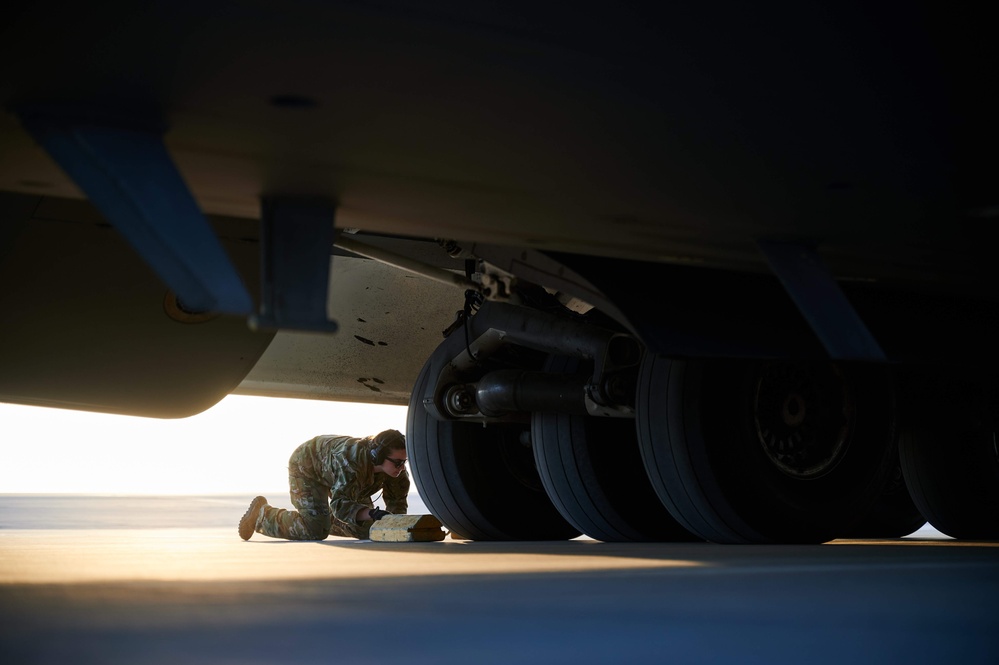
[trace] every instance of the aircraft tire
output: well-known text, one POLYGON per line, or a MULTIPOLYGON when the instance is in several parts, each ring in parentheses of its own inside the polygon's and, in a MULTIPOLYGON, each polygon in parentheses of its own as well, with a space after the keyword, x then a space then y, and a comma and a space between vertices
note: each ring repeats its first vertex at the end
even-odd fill
POLYGON ((436 419, 425 407, 424 400, 433 400, 434 378, 442 364, 450 358, 454 345, 448 339, 430 357, 416 380, 407 414, 407 446, 411 469, 418 492, 432 513, 450 530, 467 539, 494 541, 523 540, 565 540, 581 535, 555 509, 544 490, 529 445, 525 445, 527 426, 519 423, 483 424, 436 419))
MULTIPOLYGON (((699 540, 676 522, 657 496, 644 470, 633 420, 547 412, 534 412, 532 420, 532 441, 536 464, 548 495, 562 516, 578 530, 594 539, 611 542, 648 541, 672 542, 699 540)), ((545 367, 546 372, 573 373, 579 365, 578 359, 551 355, 545 367)))
POLYGON ((722 543, 820 543, 836 537, 871 506, 883 487, 891 462, 894 413, 890 380, 880 368, 840 368, 828 363, 799 364, 717 360, 671 360, 650 354, 643 361, 638 384, 636 415, 643 460, 658 495, 680 524, 706 540, 722 543))
POLYGON ((943 533, 958 539, 975 540, 999 540, 999 453, 996 442, 996 428, 984 390, 978 381, 964 377, 935 375, 922 377, 907 386, 900 440, 900 457, 903 472, 914 502, 930 524, 943 533))
POLYGON ((900 463, 896 463, 891 469, 884 489, 871 508, 869 513, 839 536, 845 538, 880 539, 899 538, 909 535, 924 525, 927 521, 913 501, 904 479, 900 463))

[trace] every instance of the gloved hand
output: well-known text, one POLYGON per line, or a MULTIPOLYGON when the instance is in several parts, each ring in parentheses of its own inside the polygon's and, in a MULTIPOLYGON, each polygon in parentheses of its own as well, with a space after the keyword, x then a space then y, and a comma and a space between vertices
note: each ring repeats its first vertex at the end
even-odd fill
POLYGON ((369 510, 369 515, 371 519, 376 521, 387 515, 390 515, 391 513, 376 506, 369 510))

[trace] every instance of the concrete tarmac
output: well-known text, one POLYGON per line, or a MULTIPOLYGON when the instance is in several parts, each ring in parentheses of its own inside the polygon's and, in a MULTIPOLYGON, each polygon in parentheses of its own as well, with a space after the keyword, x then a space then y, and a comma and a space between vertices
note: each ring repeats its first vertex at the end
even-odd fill
POLYGON ((258 536, 243 543, 232 528, 166 529, 0 530, 0 663, 14 665, 37 663, 328 663, 847 663, 999 663, 999 543, 965 543, 948 540, 841 541, 816 546, 727 546, 708 544, 614 544, 581 539, 566 542, 488 543, 448 540, 435 543, 373 543, 334 538, 318 543, 292 543, 258 536))

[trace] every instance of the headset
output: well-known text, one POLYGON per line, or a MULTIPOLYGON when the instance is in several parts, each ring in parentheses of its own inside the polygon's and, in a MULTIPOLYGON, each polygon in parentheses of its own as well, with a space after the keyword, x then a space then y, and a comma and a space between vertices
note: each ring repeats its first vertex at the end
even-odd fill
POLYGON ((371 451, 372 460, 376 466, 385 462, 391 450, 405 448, 405 438, 403 434, 397 430, 386 430, 372 437, 373 447, 371 451))

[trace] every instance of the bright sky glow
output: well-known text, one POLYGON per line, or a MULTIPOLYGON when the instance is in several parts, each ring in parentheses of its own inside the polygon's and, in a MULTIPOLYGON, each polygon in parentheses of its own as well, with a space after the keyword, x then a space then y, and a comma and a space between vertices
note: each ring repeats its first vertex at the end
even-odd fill
POLYGON ((365 436, 390 428, 405 432, 406 407, 232 395, 201 414, 184 419, 168 420, 112 415, 0 403, 0 493, 191 494, 242 493, 250 494, 287 493, 287 459, 297 445, 321 433, 365 436))

